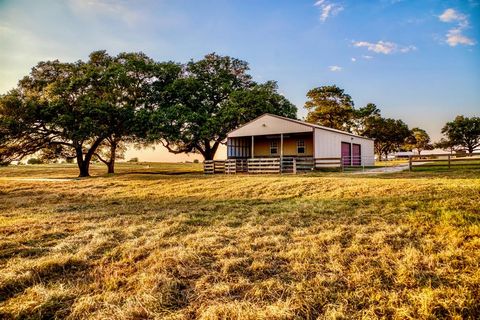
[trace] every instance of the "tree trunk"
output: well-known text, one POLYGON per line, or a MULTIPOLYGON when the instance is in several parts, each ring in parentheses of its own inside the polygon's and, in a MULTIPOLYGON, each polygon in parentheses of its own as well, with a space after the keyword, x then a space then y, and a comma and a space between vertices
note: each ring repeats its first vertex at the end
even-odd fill
POLYGON ((80 165, 79 163, 79 168, 80 172, 79 177, 89 177, 89 162, 83 161, 80 165))
POLYGON ((470 155, 472 154, 474 150, 472 149, 475 149, 471 146, 468 146, 468 150, 470 155))
POLYGON ((209 149, 208 153, 207 150, 204 155, 204 160, 213 160, 214 156, 214 154, 212 154, 212 153, 209 149))
POLYGON ((91 160, 91 159, 95 152, 97 148, 103 140, 103 138, 98 138, 93 144, 90 149, 85 155, 85 157, 83 157, 83 150, 82 145, 77 145, 76 150, 76 154, 77 164, 79 168, 80 174, 79 172, 79 177, 89 177, 89 167, 91 160))
POLYGON ((108 174, 114 174, 114 170, 115 164, 116 154, 117 142, 113 141, 111 141, 110 144, 111 144, 110 149, 110 157, 109 161, 107 165, 108 169, 108 174))
POLYGON ((206 140, 204 143, 205 147, 203 151, 202 150, 202 149, 197 147, 197 149, 201 151, 202 155, 204 156, 204 160, 213 160, 220 143, 221 142, 217 141, 213 144, 213 146, 210 145, 210 141, 206 140))
POLYGON ((83 151, 81 146, 78 146, 74 149, 76 149, 76 155, 77 165, 79 169, 79 177, 88 177, 89 175, 89 164, 84 161, 83 156, 83 151))

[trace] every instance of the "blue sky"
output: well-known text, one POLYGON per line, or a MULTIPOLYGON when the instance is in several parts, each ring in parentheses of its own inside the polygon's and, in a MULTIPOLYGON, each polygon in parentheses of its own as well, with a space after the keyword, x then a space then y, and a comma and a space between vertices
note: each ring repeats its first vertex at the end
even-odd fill
POLYGON ((71 0, 13 1, 0 0, 0 93, 6 92, 40 60, 55 59, 70 61, 85 59, 92 50, 105 49, 114 54, 123 51, 141 51, 158 60, 173 60, 182 62, 200 58, 211 51, 249 61, 252 74, 257 81, 277 80, 282 93, 299 107, 299 118, 306 116, 303 107, 306 92, 316 86, 336 84, 352 96, 358 108, 371 101, 379 106, 384 116, 404 119, 411 127, 418 126, 426 129, 435 140, 441 138, 440 130, 444 123, 459 114, 480 116, 480 0, 450 1, 416 0, 339 1, 335 0, 314 1, 304 0, 277 1, 239 0, 234 1, 206 0, 113 1, 105 0, 71 0))

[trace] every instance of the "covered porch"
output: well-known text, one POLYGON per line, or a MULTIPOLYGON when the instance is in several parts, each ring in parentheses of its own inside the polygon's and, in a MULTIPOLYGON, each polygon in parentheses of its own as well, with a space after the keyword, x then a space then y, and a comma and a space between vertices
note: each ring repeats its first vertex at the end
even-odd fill
POLYGON ((313 132, 302 132, 298 133, 279 134, 251 136, 231 137, 227 138, 227 159, 243 159, 266 158, 280 158, 281 160, 285 157, 293 158, 304 157, 314 158, 314 137, 313 132))
MULTIPOLYGON (((251 136, 229 137, 227 141, 227 159, 205 162, 205 173, 224 173, 228 174, 243 173, 295 173, 311 171, 322 166, 325 159, 315 159, 314 140, 314 136, 313 132, 298 132, 300 133, 275 134, 251 136)), ((335 164, 340 166, 340 159, 335 159, 335 164)))

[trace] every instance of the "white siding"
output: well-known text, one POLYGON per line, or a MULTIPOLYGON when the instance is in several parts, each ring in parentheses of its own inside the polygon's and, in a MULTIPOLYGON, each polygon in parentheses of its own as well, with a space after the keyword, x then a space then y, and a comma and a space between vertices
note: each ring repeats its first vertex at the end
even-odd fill
POLYGON ((228 136, 230 138, 235 137, 254 136, 274 134, 279 134, 307 132, 312 132, 313 128, 310 126, 276 117, 267 114, 229 133, 228 136))
POLYGON ((341 142, 345 142, 359 144, 361 145, 362 165, 374 165, 374 141, 369 139, 351 135, 315 128, 314 136, 315 150, 315 158, 320 158, 341 157, 341 142))

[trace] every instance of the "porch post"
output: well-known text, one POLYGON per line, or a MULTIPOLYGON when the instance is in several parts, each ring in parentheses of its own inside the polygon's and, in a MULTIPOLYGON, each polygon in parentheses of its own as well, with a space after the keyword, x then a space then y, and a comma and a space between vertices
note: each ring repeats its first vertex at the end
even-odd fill
POLYGON ((253 160, 254 156, 254 137, 252 134, 251 139, 251 157, 253 160))
POLYGON ((282 174, 283 168, 283 133, 281 133, 280 136, 280 171, 282 174))
POLYGON ((283 155, 283 134, 280 134, 280 158, 282 161, 283 155))

